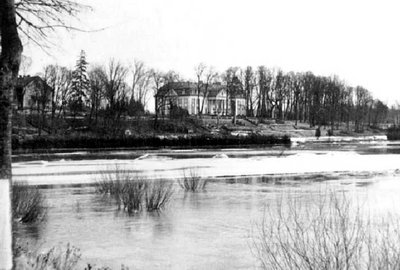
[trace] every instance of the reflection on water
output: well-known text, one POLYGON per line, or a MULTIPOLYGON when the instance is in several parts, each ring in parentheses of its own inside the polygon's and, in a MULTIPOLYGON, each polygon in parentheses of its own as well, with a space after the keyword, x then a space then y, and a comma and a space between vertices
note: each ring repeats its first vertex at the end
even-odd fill
POLYGON ((375 176, 368 178, 342 178, 338 180, 314 181, 295 181, 291 178, 283 179, 272 179, 268 177, 240 177, 224 179, 220 178, 210 181, 205 192, 195 193, 184 193, 176 184, 174 197, 167 209, 159 213, 142 213, 132 216, 118 210, 113 202, 95 193, 92 186, 44 188, 48 210, 47 220, 38 225, 18 225, 16 232, 18 240, 23 243, 28 241, 35 248, 48 248, 56 245, 70 243, 80 248, 82 252, 83 263, 105 265, 116 268, 123 264, 136 269, 255 269, 258 264, 250 250, 252 225, 263 217, 263 210, 266 203, 274 203, 283 194, 291 193, 306 203, 312 201, 312 197, 328 190, 345 190, 350 196, 366 202, 378 213, 383 209, 391 209, 399 203, 400 186, 395 176, 375 176))

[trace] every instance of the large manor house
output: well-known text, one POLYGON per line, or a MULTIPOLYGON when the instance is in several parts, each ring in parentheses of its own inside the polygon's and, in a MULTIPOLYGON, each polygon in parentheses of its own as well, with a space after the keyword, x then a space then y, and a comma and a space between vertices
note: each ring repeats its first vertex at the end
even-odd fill
POLYGON ((155 103, 157 112, 161 115, 169 115, 172 107, 176 106, 186 110, 191 115, 195 115, 199 113, 199 108, 202 114, 213 115, 245 115, 246 113, 244 92, 241 92, 229 95, 227 93, 227 87, 219 83, 211 84, 206 92, 202 91, 198 94, 197 84, 190 82, 171 82, 161 87, 155 96, 155 103))

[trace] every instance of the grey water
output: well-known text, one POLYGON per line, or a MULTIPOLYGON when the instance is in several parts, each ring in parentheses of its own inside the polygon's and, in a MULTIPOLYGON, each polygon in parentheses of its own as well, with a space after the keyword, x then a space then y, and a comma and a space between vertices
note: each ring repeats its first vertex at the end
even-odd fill
MULTIPOLYGON (((205 191, 194 193, 185 192, 175 183, 173 197, 167 208, 160 212, 149 213, 143 212, 131 215, 118 210, 112 200, 96 193, 94 188, 91 184, 71 185, 49 185, 41 186, 46 198, 47 214, 45 220, 38 224, 18 224, 15 231, 16 237, 19 243, 27 243, 32 250, 44 250, 57 245, 62 247, 69 243, 81 249, 82 256, 81 267, 88 263, 99 266, 107 266, 118 270, 122 263, 132 269, 258 269, 259 264, 253 253, 253 244, 255 231, 263 218, 266 205, 275 205, 279 199, 289 194, 307 204, 322 193, 331 192, 345 192, 350 197, 360 201, 375 213, 399 212, 398 206, 400 202, 400 179, 396 172, 369 173, 364 171, 351 173, 303 174, 275 177, 268 175, 246 176, 240 175, 220 177, 211 177, 205 191)), ((397 154, 398 144, 383 143, 362 145, 336 145, 336 150, 357 152, 362 155, 370 155, 372 160, 376 154, 387 155, 388 159, 397 154)), ((276 149, 263 150, 255 149, 247 149, 239 152, 246 155, 243 158, 276 153, 276 149)), ((331 151, 328 147, 319 146, 316 152, 312 152, 312 156, 331 151)), ((212 156, 204 153, 201 158, 213 162, 212 156)), ((316 148, 307 146, 304 151, 316 148)), ((289 151, 303 151, 298 148, 289 151)), ((71 178, 80 176, 71 174, 71 178)), ((175 181, 170 178, 164 181, 175 181)), ((229 158, 235 158, 231 153, 229 158)))

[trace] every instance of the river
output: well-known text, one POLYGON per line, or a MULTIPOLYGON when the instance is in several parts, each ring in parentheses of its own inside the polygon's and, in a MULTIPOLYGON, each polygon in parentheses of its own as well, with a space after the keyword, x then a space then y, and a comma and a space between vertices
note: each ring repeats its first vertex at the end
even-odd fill
POLYGON ((133 269, 258 269, 259 263, 252 252, 253 230, 263 217, 266 205, 275 203, 288 193, 307 203, 326 192, 345 192, 349 197, 362 203, 372 214, 395 213, 400 202, 400 143, 381 140, 369 140, 357 141, 345 140, 323 140, 316 142, 298 141, 290 148, 279 146, 261 149, 187 150, 134 151, 85 151, 36 155, 21 155, 14 157, 13 171, 15 180, 41 186, 46 198, 47 216, 41 224, 17 224, 16 233, 19 243, 28 243, 33 250, 44 250, 56 245, 64 246, 68 243, 80 248, 82 255, 82 264, 88 263, 119 269, 121 263, 133 269), (157 213, 142 213, 131 216, 118 210, 114 204, 95 193, 93 184, 100 179, 102 173, 113 171, 118 167, 130 171, 139 177, 156 178, 175 182, 173 198, 166 209, 157 213), (210 180, 205 191, 196 193, 185 193, 176 182, 189 169, 210 180))

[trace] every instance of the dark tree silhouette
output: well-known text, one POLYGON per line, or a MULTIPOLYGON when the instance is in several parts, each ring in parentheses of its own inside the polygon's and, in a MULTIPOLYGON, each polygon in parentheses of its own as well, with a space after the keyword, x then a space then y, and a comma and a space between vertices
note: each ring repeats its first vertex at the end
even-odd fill
MULTIPOLYGON (((17 1, 11 0, 2 0, 0 3, 0 33, 1 43, 0 66, 0 178, 1 192, 8 192, 11 186, 11 141, 13 90, 16 84, 21 60, 21 56, 23 48, 18 31, 19 30, 23 33, 25 37, 42 47, 48 35, 49 31, 55 31, 58 27, 70 29, 74 28, 64 23, 64 14, 75 16, 83 6, 71 0, 38 0, 34 1, 26 0, 17 1)), ((0 269, 12 269, 11 254, 11 233, 8 229, 11 223, 10 208, 10 197, 1 193, 0 212, 0 227, 3 228, 0 232, 5 235, 0 235, 0 269)))
POLYGON ((76 67, 72 74, 72 84, 70 97, 69 104, 70 109, 74 116, 75 117, 77 113, 83 111, 87 94, 89 90, 89 81, 87 73, 87 69, 88 63, 86 60, 86 53, 82 50, 76 64, 76 67))

